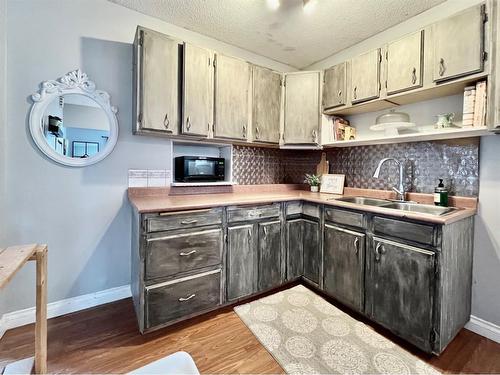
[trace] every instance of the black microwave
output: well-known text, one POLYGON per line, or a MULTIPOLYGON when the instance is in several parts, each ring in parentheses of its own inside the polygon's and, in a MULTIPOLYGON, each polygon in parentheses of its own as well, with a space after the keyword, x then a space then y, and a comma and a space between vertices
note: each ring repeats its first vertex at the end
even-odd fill
POLYGON ((181 156, 175 158, 175 181, 180 182, 208 182, 225 181, 225 158, 192 156, 181 156))

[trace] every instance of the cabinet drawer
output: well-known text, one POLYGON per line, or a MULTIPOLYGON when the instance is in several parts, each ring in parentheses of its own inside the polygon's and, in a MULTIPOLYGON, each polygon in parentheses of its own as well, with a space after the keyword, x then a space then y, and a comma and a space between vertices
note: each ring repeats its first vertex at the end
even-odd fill
POLYGON ((364 215, 361 213, 350 211, 333 208, 325 208, 325 221, 330 221, 341 224, 356 227, 362 228, 364 225, 364 215))
POLYGON ((373 222, 373 232, 376 234, 384 234, 390 236, 433 246, 437 245, 436 231, 434 226, 403 221, 382 217, 374 217, 373 222))
POLYGON ((316 204, 308 203, 304 203, 303 205, 302 212, 303 214, 311 217, 318 218, 320 217, 320 206, 316 204))
POLYGON ((146 239, 145 266, 145 276, 146 280, 173 275, 178 273, 209 266, 216 265, 221 263, 222 244, 222 229, 214 229, 210 230, 191 232, 146 239))
POLYGON ((146 215, 146 232, 153 232, 184 228, 188 228, 209 225, 222 224, 222 208, 214 208, 216 209, 193 211, 187 211, 181 213, 177 212, 158 214, 146 215))
POLYGON ((228 222, 244 221, 261 219, 266 218, 279 217, 280 209, 280 204, 272 204, 270 205, 259 206, 253 207, 230 207, 227 212, 228 222))
POLYGON ((286 205, 286 215, 288 216, 302 214, 303 204, 303 202, 287 202, 286 205))
POLYGON ((150 328, 176 320, 217 306, 221 304, 220 282, 221 278, 221 271, 217 270, 168 282, 147 287, 145 295, 146 313, 146 328, 150 328))

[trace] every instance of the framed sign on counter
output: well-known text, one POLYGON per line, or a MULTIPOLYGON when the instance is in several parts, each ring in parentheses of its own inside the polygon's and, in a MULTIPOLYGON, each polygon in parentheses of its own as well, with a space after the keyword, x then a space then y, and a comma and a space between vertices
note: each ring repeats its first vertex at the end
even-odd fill
POLYGON ((325 174, 321 176, 320 193, 343 194, 345 178, 345 174, 325 174))

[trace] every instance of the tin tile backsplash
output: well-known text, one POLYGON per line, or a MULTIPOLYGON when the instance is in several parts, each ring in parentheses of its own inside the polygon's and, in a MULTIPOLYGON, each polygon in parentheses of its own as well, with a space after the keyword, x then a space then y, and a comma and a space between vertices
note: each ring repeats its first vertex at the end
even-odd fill
MULTIPOLYGON (((382 189, 390 189, 398 183, 398 167, 393 162, 387 162, 382 168, 379 179, 371 177, 378 163, 382 158, 391 157, 405 161, 406 189, 413 192, 432 193, 441 177, 452 195, 477 196, 479 189, 479 143, 477 139, 465 139, 467 140, 423 142, 336 148, 325 150, 330 164, 330 173, 346 174, 346 186, 359 188, 382 189)), ((302 183, 304 173, 315 173, 322 151, 286 150, 241 146, 233 146, 233 177, 240 184, 302 183)))

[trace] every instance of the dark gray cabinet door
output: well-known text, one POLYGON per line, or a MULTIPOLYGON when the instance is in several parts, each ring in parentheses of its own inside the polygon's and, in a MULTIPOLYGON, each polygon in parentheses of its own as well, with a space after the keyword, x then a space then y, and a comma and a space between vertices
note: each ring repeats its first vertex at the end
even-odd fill
POLYGON ((279 143, 280 127, 281 95, 281 82, 282 76, 281 74, 265 68, 253 66, 253 114, 252 118, 253 126, 253 136, 255 142, 279 143))
POLYGON ((177 135, 179 126, 179 106, 178 53, 179 43, 159 33, 143 29, 140 32, 140 54, 139 101, 140 106, 138 118, 139 130, 147 130, 177 135))
POLYGON ((286 241, 287 255, 286 268, 287 280, 291 280, 300 277, 303 273, 303 263, 304 255, 303 236, 304 230, 303 219, 287 220, 286 227, 286 241))
POLYGON ((277 221, 258 223, 259 249, 258 283, 259 290, 264 290, 281 285, 281 221, 277 221))
POLYGON ((480 5, 471 8, 452 17, 447 18, 437 23, 432 26, 433 46, 433 79, 437 82, 483 71, 484 63, 484 6, 480 5))
POLYGON ((256 266, 257 255, 253 232, 254 224, 247 224, 239 226, 228 227, 227 270, 227 294, 228 300, 234 300, 252 294, 255 288, 256 272, 256 266))
POLYGON ((334 66, 324 71, 323 84, 323 94, 322 103, 324 109, 332 108, 346 104, 346 62, 342 63, 334 66))
POLYGON ((435 256, 434 252, 374 237, 370 242, 369 271, 369 278, 367 282, 367 313, 376 321, 410 342, 429 352, 431 348, 431 340, 432 320, 435 279, 435 256))
POLYGON ((320 223, 308 220, 303 220, 303 273, 306 278, 319 285, 320 250, 319 235, 319 224, 320 223))
POLYGON ((340 301, 359 311, 362 311, 364 300, 364 264, 365 242, 365 234, 343 229, 326 223, 324 233, 324 290, 331 295, 340 301))

